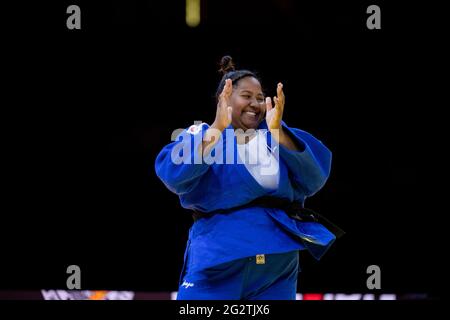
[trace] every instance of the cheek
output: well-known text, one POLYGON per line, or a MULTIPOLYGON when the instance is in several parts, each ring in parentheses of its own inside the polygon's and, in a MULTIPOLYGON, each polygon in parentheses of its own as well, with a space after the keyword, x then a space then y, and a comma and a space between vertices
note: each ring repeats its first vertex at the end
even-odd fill
POLYGON ((233 118, 240 118, 240 117, 242 114, 242 109, 240 108, 235 107, 237 106, 233 106, 233 110, 232 115, 233 118))
POLYGON ((233 113, 237 115, 242 113, 242 111, 245 107, 246 106, 245 102, 242 101, 242 99, 234 99, 236 100, 232 101, 233 113))

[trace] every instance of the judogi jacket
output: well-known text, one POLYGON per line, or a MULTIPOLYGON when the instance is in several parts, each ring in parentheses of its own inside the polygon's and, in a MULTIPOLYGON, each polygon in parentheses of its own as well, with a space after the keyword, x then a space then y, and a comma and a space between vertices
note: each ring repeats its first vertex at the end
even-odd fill
MULTIPOLYGON (((156 173, 168 189, 178 195, 182 207, 207 213, 222 209, 231 209, 231 214, 213 214, 209 217, 195 221, 190 230, 185 256, 189 255, 189 267, 192 272, 237 259, 262 254, 282 253, 297 250, 308 250, 314 258, 320 259, 336 239, 335 235, 318 222, 303 222, 290 218, 283 210, 276 208, 250 207, 233 210, 233 208, 246 204, 257 198, 264 196, 278 197, 303 204, 306 198, 312 196, 323 187, 330 173, 332 155, 329 149, 320 141, 305 131, 289 127, 283 122, 283 129, 298 146, 299 151, 292 151, 280 144, 275 147, 279 147, 279 180, 278 189, 268 190, 262 187, 249 172, 244 163, 238 161, 236 137, 223 132, 220 143, 211 151, 209 161, 201 161, 201 156, 197 151, 204 134, 209 127, 206 123, 188 128, 179 134, 175 141, 165 146, 156 158, 155 167, 156 173), (180 154, 184 155, 183 162, 173 160, 180 154), (232 149, 232 164, 226 161, 231 152, 227 147, 232 149), (222 158, 222 163, 211 161, 214 156, 216 160, 222 158)), ((267 130, 267 142, 272 142, 271 134, 267 129, 267 124, 264 119, 257 129, 267 130)))

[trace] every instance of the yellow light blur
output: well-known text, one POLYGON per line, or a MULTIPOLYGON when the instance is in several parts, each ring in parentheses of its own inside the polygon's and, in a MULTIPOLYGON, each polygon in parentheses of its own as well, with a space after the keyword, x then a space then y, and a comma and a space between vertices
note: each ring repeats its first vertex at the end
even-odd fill
POLYGON ((186 0, 186 24, 190 27, 197 27, 200 23, 200 18, 201 20, 200 13, 200 1, 202 0, 186 0))

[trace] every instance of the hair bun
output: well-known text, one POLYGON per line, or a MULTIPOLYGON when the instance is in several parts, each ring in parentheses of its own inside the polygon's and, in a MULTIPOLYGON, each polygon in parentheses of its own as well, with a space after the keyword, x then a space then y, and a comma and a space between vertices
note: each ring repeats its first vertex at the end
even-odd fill
POLYGON ((223 56, 220 63, 220 68, 219 72, 221 72, 223 76, 224 75, 229 72, 235 70, 235 66, 234 64, 231 56, 227 55, 228 56, 223 56))

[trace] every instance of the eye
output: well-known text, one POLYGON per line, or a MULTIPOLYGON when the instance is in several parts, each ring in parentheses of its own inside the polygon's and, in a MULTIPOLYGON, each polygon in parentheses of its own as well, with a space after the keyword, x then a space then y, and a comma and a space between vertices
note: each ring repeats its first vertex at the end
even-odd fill
POLYGON ((243 95, 241 96, 247 99, 248 99, 252 96, 248 95, 243 95))
POLYGON ((262 97, 258 97, 257 100, 259 103, 263 103, 264 102, 264 98, 262 97))

